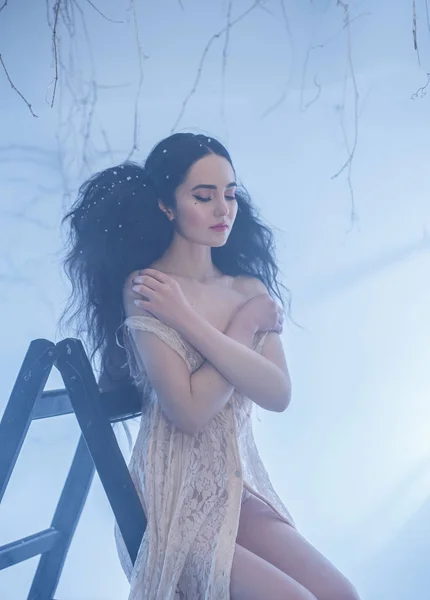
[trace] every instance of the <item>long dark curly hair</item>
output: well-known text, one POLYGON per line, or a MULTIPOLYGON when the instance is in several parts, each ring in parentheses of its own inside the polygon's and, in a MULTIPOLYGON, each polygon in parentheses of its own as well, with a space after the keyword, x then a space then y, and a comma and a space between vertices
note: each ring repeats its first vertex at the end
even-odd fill
MULTIPOLYGON (((234 170, 231 158, 225 147, 217 140, 200 134, 176 133, 158 143, 151 151, 144 165, 128 162, 104 170, 91 177, 80 187, 77 200, 61 221, 70 223, 64 261, 65 272, 72 285, 72 290, 59 323, 60 329, 74 325, 74 334, 83 341, 94 367, 94 358, 98 352, 100 360, 100 369, 106 388, 132 383, 123 344, 121 325, 125 318, 122 295, 126 278, 135 270, 147 268, 164 254, 174 235, 174 225, 159 208, 158 199, 168 208, 175 209, 175 190, 185 179, 194 162, 212 153, 227 159, 234 170)), ((285 297, 290 309, 290 296, 287 288, 278 281, 279 270, 275 258, 274 236, 271 230, 261 222, 246 190, 239 185, 236 195, 239 211, 225 246, 212 248, 212 261, 222 273, 232 276, 245 275, 257 277, 266 285, 272 297, 276 297, 285 309, 285 297)))

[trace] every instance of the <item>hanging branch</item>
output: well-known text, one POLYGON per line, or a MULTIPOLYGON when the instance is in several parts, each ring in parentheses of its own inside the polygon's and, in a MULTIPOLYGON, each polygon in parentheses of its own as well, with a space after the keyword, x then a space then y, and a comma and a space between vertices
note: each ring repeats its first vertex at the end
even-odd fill
POLYGON ((427 94, 427 90, 430 84, 430 73, 427 73, 427 81, 425 85, 420 87, 411 97, 412 100, 414 100, 418 98, 418 97, 422 98, 426 96, 427 94))
MULTIPOLYGON (((31 104, 29 103, 23 95, 17 88, 12 81, 10 77, 3 59, 2 55, 0 53, 0 63, 5 73, 10 85, 14 91, 18 94, 25 103, 27 106, 33 117, 38 118, 38 115, 37 115, 33 112, 31 104)), ((4 8, 5 4, 2 8, 4 8)))
POLYGON ((229 0, 226 18, 227 25, 226 23, 224 45, 222 55, 222 66, 221 89, 221 118, 224 126, 227 127, 226 123, 225 110, 225 89, 227 64, 228 48, 230 40, 231 18, 231 14, 232 10, 233 0, 229 0))
POLYGON ((294 42, 290 26, 289 18, 285 4, 285 0, 280 0, 280 4, 282 15, 282 17, 286 35, 290 44, 291 56, 289 73, 284 86, 284 89, 280 97, 275 103, 265 110, 261 116, 261 120, 265 118, 274 111, 282 104, 284 103, 288 96, 293 78, 294 72, 294 42))
POLYGON ((416 0, 412 0, 413 22, 413 38, 414 48, 417 54, 418 63, 421 67, 420 57, 417 40, 417 28, 416 7, 416 0))
POLYGON ((86 0, 87 3, 100 15, 106 20, 112 23, 123 24, 124 22, 120 20, 116 20, 109 18, 90 0, 86 0))
POLYGON ((426 18, 427 26, 430 33, 430 18, 429 11, 428 0, 425 0, 426 18))
POLYGON ((52 99, 51 104, 51 108, 53 107, 55 98, 58 79, 58 63, 57 40, 57 28, 59 12, 61 0, 57 0, 54 9, 55 13, 52 38, 53 42, 54 62, 55 71, 54 86, 52 99))
MULTIPOLYGON (((320 95, 321 91, 321 86, 317 81, 316 74, 314 77, 314 83, 317 89, 315 97, 304 105, 304 91, 307 74, 308 65, 310 61, 311 53, 317 50, 321 50, 331 43, 335 42, 339 36, 357 20, 365 16, 371 16, 371 12, 363 12, 352 18, 349 14, 349 19, 344 21, 340 30, 332 35, 324 41, 318 44, 312 44, 307 50, 303 66, 302 77, 300 100, 300 107, 303 112, 313 104, 314 104, 320 95)), ((324 15, 329 7, 330 1, 325 8, 324 15)), ((314 39, 316 35, 316 31, 313 37, 314 39)))
MULTIPOLYGON (((323 48, 326 43, 317 45, 311 43, 310 47, 307 49, 303 65, 301 82, 300 95, 300 100, 299 102, 300 110, 303 110, 304 98, 304 92, 307 75, 307 71, 309 62, 310 62, 311 52, 318 48, 323 48)), ((321 25, 323 19, 329 8, 330 4, 330 0, 328 0, 324 8, 324 10, 317 27, 314 31, 312 35, 312 42, 316 37, 319 29, 321 25)))
MULTIPOLYGON (((357 215, 355 209, 355 202, 354 193, 351 180, 352 163, 358 143, 358 101, 359 95, 352 58, 349 6, 348 1, 337 0, 337 5, 342 7, 344 12, 344 20, 347 32, 347 43, 348 47, 347 60, 353 85, 354 97, 354 134, 352 147, 350 150, 347 138, 346 131, 343 119, 344 103, 341 107, 342 113, 341 124, 345 142, 349 156, 347 160, 341 168, 331 179, 336 179, 347 167, 348 171, 347 180, 351 198, 351 218, 352 226, 357 219, 357 215)), ((346 75, 345 73, 345 88, 346 86, 346 75)))
POLYGON ((251 7, 246 10, 241 15, 224 27, 217 33, 212 35, 205 48, 203 51, 192 88, 184 100, 179 114, 171 130, 172 135, 176 129, 184 114, 190 100, 196 91, 201 77, 204 64, 205 61, 212 44, 224 34, 228 28, 229 30, 243 19, 254 10, 260 6, 261 0, 255 0, 251 7))
POLYGON ((414 49, 417 54, 418 62, 419 65, 421 66, 420 52, 418 48, 417 31, 417 8, 415 2, 415 0, 412 0, 412 34, 414 38, 414 49))
POLYGON ((135 38, 138 58, 139 76, 136 95, 135 99, 134 112, 133 141, 133 146, 126 160, 130 160, 133 154, 138 148, 139 119, 138 115, 139 101, 144 79, 143 61, 147 59, 148 57, 143 51, 140 39, 135 2, 135 0, 131 0, 133 19, 135 38))
MULTIPOLYGON (((87 46, 88 55, 89 59, 87 63, 90 69, 89 81, 85 85, 85 89, 80 99, 73 92, 69 86, 69 90, 74 100, 77 111, 76 112, 82 114, 82 118, 80 131, 82 142, 81 154, 82 158, 80 176, 84 174, 84 168, 90 174, 92 167, 90 160, 90 152, 92 149, 92 134, 96 111, 98 96, 99 85, 96 80, 96 76, 90 34, 88 30, 84 12, 76 0, 72 0, 72 5, 78 12, 81 22, 82 30, 87 46)), ((60 62, 60 66, 63 73, 67 74, 67 68, 60 62)), ((70 37, 75 40, 74 31, 70 31, 70 37)), ((76 25, 76 19, 73 14, 73 21, 76 25)), ((101 12, 101 17, 106 17, 101 12)))

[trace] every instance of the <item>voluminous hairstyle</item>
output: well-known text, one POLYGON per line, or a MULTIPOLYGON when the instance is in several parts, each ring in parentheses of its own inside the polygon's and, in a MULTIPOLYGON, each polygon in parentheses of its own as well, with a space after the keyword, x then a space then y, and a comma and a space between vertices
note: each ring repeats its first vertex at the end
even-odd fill
MULTIPOLYGON (((134 271, 147 268, 164 254, 174 236, 174 221, 170 221, 157 205, 160 199, 167 208, 175 209, 175 191, 185 180, 193 164, 211 153, 227 159, 234 169, 229 153, 219 141, 200 134, 176 133, 157 144, 150 153, 144 165, 128 162, 104 170, 94 175, 81 186, 76 201, 61 222, 68 222, 69 228, 63 268, 73 287, 59 324, 69 328, 73 322, 75 335, 81 338, 90 354, 91 362, 99 352, 102 377, 106 389, 132 383, 123 344, 121 325, 125 318, 122 295, 126 279, 134 271)), ((274 236, 271 230, 261 222, 246 190, 240 184, 236 193, 238 208, 237 216, 225 246, 212 248, 212 261, 222 273, 232 276, 245 275, 256 277, 264 283, 272 296, 285 306, 281 288, 288 291, 278 280, 278 269, 275 258, 274 236)))

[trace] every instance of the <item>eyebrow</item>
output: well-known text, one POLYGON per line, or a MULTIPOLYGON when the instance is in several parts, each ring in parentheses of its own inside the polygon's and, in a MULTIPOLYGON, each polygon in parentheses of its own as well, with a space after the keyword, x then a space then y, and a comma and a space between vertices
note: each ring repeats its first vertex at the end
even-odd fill
MULTIPOLYGON (((204 184, 200 184, 194 187, 193 187, 191 191, 194 191, 200 188, 207 189, 212 189, 216 190, 217 188, 217 186, 216 185, 204 184)), ((228 188, 237 187, 237 183, 235 182, 231 182, 225 187, 228 188)))

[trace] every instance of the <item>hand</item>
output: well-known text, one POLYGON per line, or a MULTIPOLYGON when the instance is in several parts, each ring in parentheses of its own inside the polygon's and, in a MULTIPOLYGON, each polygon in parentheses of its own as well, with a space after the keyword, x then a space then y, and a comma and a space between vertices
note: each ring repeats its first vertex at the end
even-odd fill
POLYGON ((193 310, 191 306, 183 293, 179 284, 175 279, 164 273, 155 269, 145 269, 141 271, 139 276, 133 278, 133 291, 142 296, 134 301, 139 307, 149 312, 169 326, 178 330, 193 310))
POLYGON ((236 313, 234 318, 244 320, 246 324, 258 331, 275 331, 280 334, 283 329, 283 325, 284 317, 283 310, 266 292, 252 297, 241 306, 236 313))

